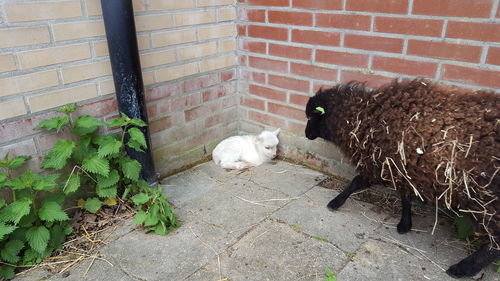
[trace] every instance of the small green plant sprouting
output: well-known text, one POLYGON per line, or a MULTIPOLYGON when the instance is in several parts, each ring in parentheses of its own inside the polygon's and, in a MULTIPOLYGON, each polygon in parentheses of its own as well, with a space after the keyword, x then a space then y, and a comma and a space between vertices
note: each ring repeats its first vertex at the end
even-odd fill
POLYGON ((356 253, 346 253, 346 257, 350 260, 353 261, 356 255, 356 253))
POLYGON ((301 232, 302 231, 302 227, 298 225, 294 225, 293 224, 292 229, 297 232, 301 232))
POLYGON ((66 195, 74 193, 82 186, 90 187, 97 196, 86 199, 82 206, 89 212, 96 213, 106 201, 112 201, 118 197, 125 199, 130 198, 137 208, 137 212, 134 222, 138 225, 143 226, 146 232, 152 231, 163 236, 179 225, 165 196, 160 190, 153 188, 140 178, 141 164, 127 155, 125 148, 128 147, 137 151, 142 151, 147 148, 145 136, 139 128, 147 125, 141 119, 131 118, 122 113, 121 117, 112 119, 107 122, 102 122, 89 115, 81 115, 74 121, 71 114, 78 108, 73 104, 69 104, 56 111, 65 115, 41 121, 37 127, 45 130, 59 132, 64 128, 68 128, 71 133, 71 139, 58 140, 42 162, 42 168, 61 170, 65 168, 71 171, 63 180, 63 190, 66 195), (121 133, 114 135, 100 135, 97 130, 102 126, 110 128, 122 127, 121 133))
POLYGON ((465 217, 461 217, 457 216, 454 220, 454 226, 455 224, 457 230, 457 234, 460 239, 466 239, 474 235, 474 231, 472 222, 469 217, 463 216, 465 217))
POLYGON ((493 263, 498 266, 497 267, 497 268, 496 272, 499 273, 500 273, 500 260, 497 261, 493 263))
POLYGON ((317 236, 313 236, 314 239, 319 240, 325 242, 329 242, 329 240, 323 237, 317 236))
POLYGON ((0 279, 14 279, 16 267, 27 267, 39 263, 61 247, 67 235, 72 234, 72 228, 68 221, 69 217, 62 208, 65 197, 56 183, 57 174, 51 174, 39 175, 29 170, 16 177, 12 176, 12 172, 25 164, 29 157, 21 156, 10 158, 7 154, 0 162, 0 190, 11 191, 9 200, 0 199, 0 279))
POLYGON ((329 268, 327 268, 325 269, 326 279, 325 277, 324 281, 335 281, 337 280, 336 276, 333 271, 329 268))

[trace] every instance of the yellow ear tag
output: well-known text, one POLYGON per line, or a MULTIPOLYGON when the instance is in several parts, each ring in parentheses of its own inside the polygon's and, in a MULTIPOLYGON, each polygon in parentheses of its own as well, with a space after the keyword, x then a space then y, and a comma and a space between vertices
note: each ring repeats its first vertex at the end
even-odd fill
POLYGON ((315 110, 321 114, 319 115, 324 115, 325 113, 325 109, 322 107, 316 107, 315 110))

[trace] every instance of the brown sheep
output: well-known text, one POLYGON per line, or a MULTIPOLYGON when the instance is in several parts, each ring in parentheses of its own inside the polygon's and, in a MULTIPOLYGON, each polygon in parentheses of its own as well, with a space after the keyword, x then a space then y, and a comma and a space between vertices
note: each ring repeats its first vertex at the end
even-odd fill
POLYGON ((305 133, 310 140, 319 137, 334 143, 351 158, 359 173, 352 181, 328 206, 332 210, 339 208, 352 193, 374 184, 389 185, 400 192, 402 201, 402 217, 397 227, 398 233, 407 233, 411 228, 411 199, 416 198, 432 205, 438 204, 459 214, 472 216, 480 229, 490 241, 482 248, 448 269, 447 273, 454 277, 473 276, 490 263, 500 258, 500 227, 499 222, 500 198, 500 95, 493 92, 465 90, 440 85, 420 79, 409 81, 395 81, 388 85, 371 90, 360 83, 353 82, 325 90, 320 90, 307 102, 306 111, 308 121, 305 133))

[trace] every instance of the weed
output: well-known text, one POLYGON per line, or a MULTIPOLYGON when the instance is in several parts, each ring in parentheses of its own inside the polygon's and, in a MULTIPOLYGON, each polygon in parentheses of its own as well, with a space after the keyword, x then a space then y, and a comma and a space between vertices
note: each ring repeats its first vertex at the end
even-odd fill
POLYGON ((329 240, 323 237, 317 236, 313 236, 314 239, 319 240, 325 242, 329 242, 329 240))
POLYGON ((327 268, 325 269, 326 279, 325 277, 324 281, 335 281, 337 280, 336 276, 333 271, 329 268, 327 268))
POLYGON ((158 188, 153 188, 140 178, 141 164, 127 155, 125 148, 141 151, 147 147, 145 136, 139 128, 147 126, 141 119, 131 118, 122 113, 121 117, 112 119, 107 122, 102 122, 89 115, 82 115, 73 121, 71 113, 76 110, 76 106, 72 104, 61 108, 57 111, 66 115, 42 121, 37 127, 46 130, 60 132, 64 127, 68 127, 72 134, 71 140, 59 140, 41 163, 43 168, 59 170, 66 168, 72 172, 64 179, 63 191, 66 195, 74 193, 83 185, 92 187, 97 196, 86 199, 82 206, 89 212, 96 213, 105 202, 113 201, 117 197, 124 199, 130 198, 137 208, 137 212, 134 223, 143 226, 146 232, 152 231, 163 236, 179 225, 164 194, 158 188), (111 128, 122 127, 121 133, 114 135, 101 135, 97 133, 100 126, 111 128))
POLYGON ((65 198, 55 180, 61 175, 55 174, 40 175, 29 170, 16 177, 12 176, 13 171, 23 166, 30 157, 24 156, 19 156, 11 158, 7 155, 0 162, 0 188, 10 191, 10 198, 0 200, 0 279, 14 279, 16 266, 27 267, 39 263, 61 247, 67 235, 72 233, 72 226, 68 223, 69 217, 62 208, 65 198))
POLYGON ((125 147, 142 152, 147 146, 145 136, 139 128, 147 125, 141 120, 123 115, 104 123, 89 115, 81 115, 74 121, 72 114, 78 108, 73 103, 62 107, 57 112, 63 115, 41 121, 36 128, 58 133, 66 127, 71 133, 71 139, 58 140, 42 161, 42 168, 58 171, 66 175, 44 173, 43 175, 34 173, 29 170, 14 178, 13 171, 24 165, 30 157, 22 156, 10 158, 7 154, 0 162, 0 189, 6 189, 10 196, 7 200, 0 199, 0 279, 10 279, 14 277, 16 268, 33 266, 49 256, 56 250, 60 249, 67 235, 71 234, 73 230, 69 222, 69 217, 62 207, 67 197, 85 186, 95 193, 94 197, 78 200, 78 205, 92 213, 96 213, 104 205, 115 205, 118 197, 129 199, 135 204, 137 211, 134 223, 143 226, 146 232, 152 231, 163 236, 179 225, 165 196, 158 188, 153 188, 140 178, 141 164, 127 155, 125 147), (121 133, 114 135, 100 135, 97 130, 101 127, 122 127, 121 133))
POLYGON ((354 259, 356 255, 356 253, 347 253, 345 254, 348 259, 352 261, 354 261, 354 259))

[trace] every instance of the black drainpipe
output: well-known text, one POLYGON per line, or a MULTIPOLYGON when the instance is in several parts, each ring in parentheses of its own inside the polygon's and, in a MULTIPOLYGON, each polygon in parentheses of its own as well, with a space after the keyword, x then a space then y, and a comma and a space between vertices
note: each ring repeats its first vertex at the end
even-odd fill
MULTIPOLYGON (((112 69, 119 111, 124 113, 131 118, 139 118, 148 123, 146 107, 145 103, 144 90, 136 33, 132 3, 132 0, 101 0, 105 28, 112 69)), ((138 152, 127 147, 127 152, 130 157, 140 162, 142 166, 141 177, 150 184, 155 184, 158 179, 154 166, 151 150, 151 144, 149 131, 148 127, 141 128, 146 137, 148 149, 143 152, 138 152)))

